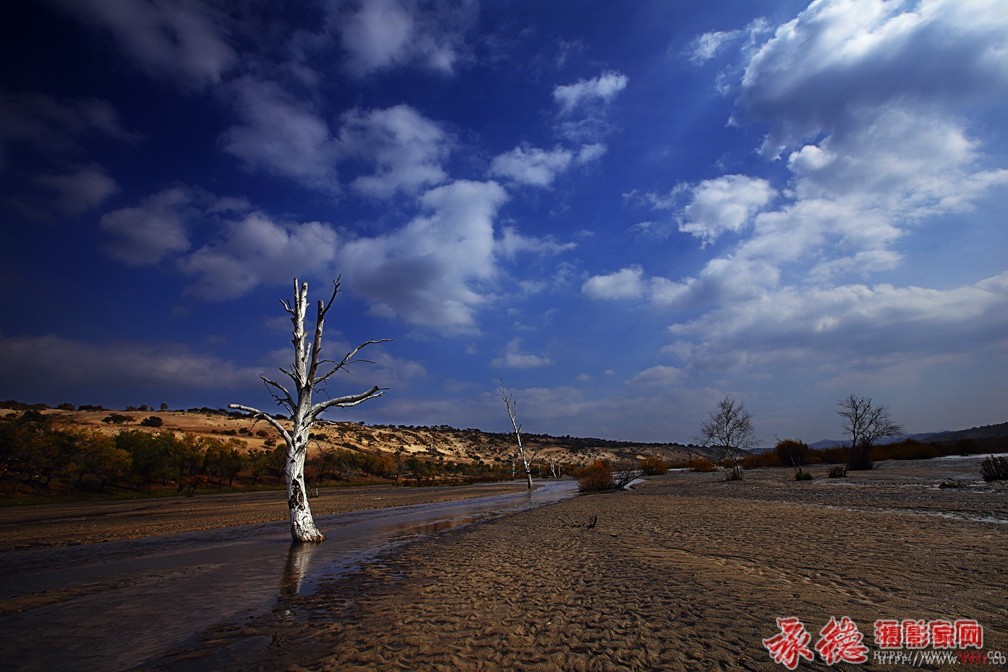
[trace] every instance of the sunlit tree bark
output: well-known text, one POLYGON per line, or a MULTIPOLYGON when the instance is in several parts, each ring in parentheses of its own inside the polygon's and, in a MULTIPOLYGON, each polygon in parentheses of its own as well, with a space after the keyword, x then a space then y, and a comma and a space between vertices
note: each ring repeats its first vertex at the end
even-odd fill
POLYGON ((337 372, 345 370, 353 363, 362 362, 355 358, 364 347, 392 339, 368 340, 355 347, 338 362, 320 358, 325 317, 340 290, 339 279, 335 280, 332 294, 328 301, 318 301, 313 339, 309 339, 305 324, 308 302, 308 282, 300 284, 294 279, 294 304, 281 300, 284 309, 291 317, 293 332, 294 360, 290 368, 281 370, 293 383, 293 394, 281 384, 264 376, 261 378, 279 405, 288 410, 291 419, 289 427, 273 416, 255 408, 238 404, 230 404, 230 408, 245 411, 273 426, 284 440, 287 448, 285 470, 292 539, 302 542, 321 542, 326 538, 316 526, 310 509, 304 475, 305 460, 311 427, 322 412, 333 407, 351 407, 382 395, 386 389, 374 386, 362 393, 332 398, 314 404, 312 397, 337 372))

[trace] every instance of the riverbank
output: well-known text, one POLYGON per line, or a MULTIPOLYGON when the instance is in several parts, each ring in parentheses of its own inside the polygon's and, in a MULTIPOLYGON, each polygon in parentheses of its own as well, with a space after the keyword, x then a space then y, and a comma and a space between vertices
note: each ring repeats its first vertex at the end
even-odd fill
MULTIPOLYGON (((0 507, 0 552, 18 549, 96 543, 288 520, 286 500, 282 491, 263 492, 154 498, 106 502, 80 502, 10 507, 0 507)), ((374 509, 465 499, 525 490, 525 484, 519 481, 455 486, 426 487, 366 486, 322 488, 310 501, 313 513, 318 516, 374 509)))
MULTIPOLYGON (((917 620, 974 619, 984 630, 983 652, 1008 652, 1008 584, 1003 570, 1008 566, 1008 492, 1004 484, 986 485, 976 480, 976 465, 966 462, 886 462, 873 472, 853 473, 847 478, 794 482, 784 469, 750 471, 742 482, 724 482, 715 474, 678 473, 655 479, 632 492, 585 496, 462 529, 414 544, 339 581, 320 585, 312 595, 282 595, 270 615, 206 632, 201 646, 165 665, 165 669, 195 669, 210 662, 216 669, 335 670, 697 670, 781 670, 761 642, 778 633, 775 618, 796 616, 812 635, 811 648, 830 618, 849 617, 857 625, 869 650, 867 664, 847 669, 898 669, 875 658, 874 623, 878 619, 917 620), (962 480, 963 487, 939 488, 947 479, 962 480)), ((801 669, 827 669, 819 657, 801 669)), ((963 668, 933 664, 923 669, 963 668)))

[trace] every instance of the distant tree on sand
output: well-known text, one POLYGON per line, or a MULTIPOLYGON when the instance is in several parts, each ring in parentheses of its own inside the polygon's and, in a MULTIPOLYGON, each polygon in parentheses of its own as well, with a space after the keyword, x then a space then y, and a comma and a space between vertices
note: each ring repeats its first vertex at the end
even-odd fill
POLYGON ((903 433, 903 428, 892 420, 888 407, 883 405, 875 405, 870 397, 863 397, 852 394, 840 401, 838 413, 844 420, 843 428, 851 438, 848 463, 848 470, 864 470, 873 468, 870 453, 876 441, 882 437, 897 436, 903 433))
POLYGON ((711 413, 707 421, 701 423, 701 437, 704 447, 718 447, 723 449, 733 464, 731 468, 722 470, 727 480, 738 480, 742 478, 742 469, 738 459, 739 453, 752 447, 756 443, 753 435, 755 430, 750 412, 745 409, 744 403, 737 401, 728 394, 718 404, 716 410, 711 413))

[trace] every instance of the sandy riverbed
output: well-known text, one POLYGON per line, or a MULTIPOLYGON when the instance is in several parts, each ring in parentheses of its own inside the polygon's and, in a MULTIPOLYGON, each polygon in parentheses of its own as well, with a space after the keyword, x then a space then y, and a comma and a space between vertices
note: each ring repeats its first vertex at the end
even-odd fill
MULTIPOLYGON (((654 479, 635 491, 585 496, 447 533, 411 545, 360 572, 320 586, 314 594, 281 596, 271 614, 210 629, 192 649, 162 661, 163 669, 370 670, 782 670, 760 642, 778 633, 775 618, 795 616, 812 632, 811 648, 829 619, 849 616, 862 632, 869 651, 866 665, 839 664, 835 669, 891 670, 908 668, 875 660, 874 622, 879 619, 975 619, 984 629, 984 652, 1008 652, 1008 487, 977 482, 978 459, 962 461, 890 462, 871 472, 796 484, 784 469, 751 471, 742 482, 724 482, 715 474, 677 473, 654 479), (967 488, 938 488, 948 478, 963 480, 967 488), (584 526, 595 515, 598 521, 593 529, 584 526)), ((963 666, 920 665, 917 669, 970 669, 963 666)), ((828 669, 819 658, 799 669, 828 669)))

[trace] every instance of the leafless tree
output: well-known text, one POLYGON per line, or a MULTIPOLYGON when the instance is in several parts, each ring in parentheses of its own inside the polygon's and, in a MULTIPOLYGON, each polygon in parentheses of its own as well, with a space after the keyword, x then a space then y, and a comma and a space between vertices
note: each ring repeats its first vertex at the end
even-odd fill
POLYGON ((517 403, 513 395, 508 394, 502 381, 499 390, 502 399, 505 403, 517 442, 517 455, 524 469, 526 476, 528 489, 532 490, 532 475, 531 466, 535 459, 538 453, 538 449, 529 456, 522 441, 521 432, 521 426, 517 420, 517 403))
POLYGON ((754 430, 751 414, 744 408, 744 404, 736 400, 727 394, 719 403, 717 409, 711 413, 707 421, 701 423, 701 436, 704 447, 718 447, 723 449, 728 457, 732 460, 733 466, 727 470, 721 469, 728 480, 739 480, 743 474, 738 458, 740 452, 748 449, 755 445, 754 430))
POLYGON ((253 407, 230 403, 229 408, 245 411, 273 426, 284 440, 287 448, 285 470, 292 539, 301 542, 319 542, 326 538, 315 525, 309 506, 305 484, 304 469, 310 430, 321 413, 332 407, 351 407, 382 395, 386 389, 375 386, 361 393, 327 399, 313 404, 312 393, 321 391, 329 379, 339 371, 347 371, 350 365, 364 361, 355 358, 365 346, 390 341, 391 339, 368 340, 356 346, 339 361, 320 359, 325 317, 340 290, 340 280, 334 281, 332 294, 328 301, 318 301, 313 340, 309 339, 304 327, 308 303, 308 282, 300 284, 294 279, 294 305, 281 300, 284 309, 291 317, 293 332, 294 360, 290 368, 280 370, 294 383, 294 395, 279 383, 263 376, 263 380, 277 404, 289 411, 291 419, 289 428, 278 419, 253 407))
POLYGON ((888 436, 897 436, 903 433, 903 428, 892 420, 888 407, 883 405, 875 405, 870 397, 863 397, 852 394, 840 401, 838 413, 844 420, 843 428, 852 437, 849 451, 848 470, 863 470, 872 468, 872 462, 870 458, 870 452, 877 439, 888 436))

